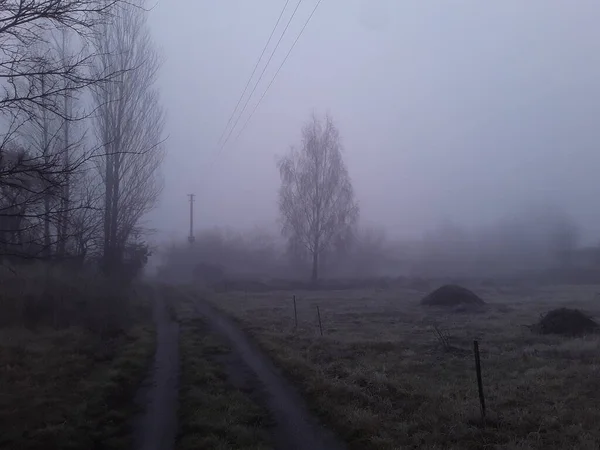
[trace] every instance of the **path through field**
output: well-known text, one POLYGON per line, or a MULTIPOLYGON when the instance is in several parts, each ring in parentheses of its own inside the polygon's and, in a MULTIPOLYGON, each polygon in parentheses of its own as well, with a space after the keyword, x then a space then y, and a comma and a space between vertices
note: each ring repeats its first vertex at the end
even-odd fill
MULTIPOLYGON (((276 448, 284 450, 342 450, 346 447, 330 432, 322 427, 309 412, 303 399, 283 377, 270 360, 254 345, 234 322, 201 299, 194 298, 195 311, 205 319, 213 331, 228 340, 232 350, 224 362, 229 373, 230 382, 238 388, 241 384, 259 402, 269 409, 274 422, 272 439, 276 448)), ((135 433, 135 450, 174 450, 177 434, 178 388, 180 363, 179 354, 179 325, 168 313, 163 291, 155 290, 154 316, 157 346, 153 366, 147 379, 139 392, 139 402, 145 409, 136 422, 135 433)))
POLYGON ((168 313, 164 298, 155 288, 153 292, 154 297, 153 316, 156 328, 156 351, 152 368, 140 391, 138 402, 145 409, 136 422, 134 437, 134 450, 170 450, 174 449, 177 432, 177 416, 179 369, 179 324, 172 319, 168 313))
POLYGON ((260 396, 262 401, 270 411, 275 422, 274 441, 276 448, 288 450, 343 450, 346 446, 338 441, 332 433, 322 427, 309 412, 303 399, 283 377, 275 366, 256 346, 251 343, 234 321, 224 315, 203 300, 195 299, 195 305, 197 312, 203 316, 214 331, 220 334, 230 342, 232 353, 229 363, 232 374, 239 376, 250 371, 252 375, 254 394, 260 396))

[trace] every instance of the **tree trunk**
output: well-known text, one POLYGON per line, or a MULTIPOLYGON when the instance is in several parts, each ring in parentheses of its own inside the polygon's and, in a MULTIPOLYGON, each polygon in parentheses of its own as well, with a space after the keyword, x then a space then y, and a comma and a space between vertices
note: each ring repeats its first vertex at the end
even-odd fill
POLYGON ((318 252, 315 250, 313 253, 312 269, 312 273, 311 280, 314 285, 318 282, 318 252))
MULTIPOLYGON (((50 211, 51 207, 50 202, 50 193, 48 192, 49 186, 44 186, 44 256, 48 259, 51 255, 50 219, 50 211)), ((44 107, 42 115, 42 143, 44 159, 44 162, 47 168, 50 161, 49 148, 48 125, 47 112, 44 107)), ((46 91, 45 86, 45 77, 42 73, 41 80, 41 90, 43 96, 46 91)), ((45 97, 41 100, 44 101, 45 97)))
POLYGON ((112 170, 112 193, 111 202, 108 207, 111 209, 110 218, 110 238, 111 245, 110 266, 109 270, 113 273, 118 272, 122 264, 123 256, 123 247, 120 237, 120 230, 119 215, 121 195, 121 187, 120 183, 122 175, 122 169, 121 165, 122 161, 123 123, 123 119, 125 104, 124 100, 126 93, 124 89, 125 85, 124 75, 121 73, 118 86, 118 108, 116 117, 111 117, 112 120, 116 120, 112 128, 113 141, 112 170))
POLYGON ((106 274, 110 273, 110 268, 112 264, 112 252, 111 237, 112 233, 111 229, 112 221, 111 217, 112 213, 113 174, 113 163, 112 159, 115 156, 108 154, 112 151, 112 146, 108 145, 105 164, 105 194, 104 217, 103 269, 106 274))
POLYGON ((120 154, 115 155, 113 174, 113 186, 111 210, 111 233, 110 240, 112 249, 111 254, 111 271, 115 272, 119 270, 122 260, 122 246, 119 237, 119 202, 121 194, 120 191, 120 179, 121 173, 120 154))
MULTIPOLYGON (((66 254, 68 234, 69 229, 68 225, 70 217, 70 176, 69 172, 70 168, 70 144, 69 121, 65 120, 63 125, 64 127, 64 157, 65 183, 61 203, 61 212, 59 216, 59 229, 58 252, 60 257, 64 258, 66 254)), ((71 109, 70 107, 68 94, 66 91, 63 98, 64 106, 64 112, 65 116, 69 115, 71 109)), ((63 54, 65 51, 65 36, 63 33, 63 54)))

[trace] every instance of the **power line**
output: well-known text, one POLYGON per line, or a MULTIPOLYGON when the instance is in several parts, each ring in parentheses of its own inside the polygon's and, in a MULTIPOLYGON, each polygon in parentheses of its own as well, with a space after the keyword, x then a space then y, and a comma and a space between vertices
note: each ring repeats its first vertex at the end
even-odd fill
POLYGON ((218 154, 224 148, 231 136, 240 119, 247 107, 248 103, 255 91, 258 86, 278 47, 297 11, 299 7, 303 0, 299 0, 280 37, 275 47, 271 53, 269 58, 260 75, 250 94, 246 100, 243 107, 234 124, 230 130, 227 137, 220 147, 217 152, 218 154))
POLYGON ((275 74, 271 80, 269 84, 245 122, 242 128, 235 138, 234 143, 236 143, 248 124, 250 120, 258 108, 274 81, 283 66, 288 58, 299 39, 316 11, 322 0, 318 0, 318 1, 297 37, 296 38, 284 59, 278 68, 275 74))
POLYGON ((286 0, 286 2, 282 9, 276 22, 265 45, 264 46, 260 55, 246 84, 243 91, 238 100, 236 105, 227 122, 226 126, 223 131, 216 145, 220 144, 243 98, 258 67, 267 48, 270 43, 276 29, 288 5, 290 0, 286 0))

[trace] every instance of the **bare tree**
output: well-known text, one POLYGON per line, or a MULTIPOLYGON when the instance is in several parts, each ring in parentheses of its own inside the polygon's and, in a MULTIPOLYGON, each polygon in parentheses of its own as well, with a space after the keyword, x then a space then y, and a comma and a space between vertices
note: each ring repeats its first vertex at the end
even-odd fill
MULTIPOLYGON (((66 257, 69 237, 70 226, 72 223, 71 199, 72 175, 69 170, 71 165, 73 150, 77 148, 77 141, 72 135, 72 127, 69 117, 75 117, 75 104, 76 98, 69 94, 69 89, 72 83, 67 77, 63 81, 65 90, 62 94, 62 103, 59 108, 62 112, 61 134, 62 144, 61 148, 62 154, 62 163, 66 173, 64 184, 61 189, 60 202, 57 224, 57 232, 58 238, 57 255, 62 258, 66 257)), ((60 31, 55 39, 55 48, 62 60, 66 60, 72 57, 73 53, 69 28, 63 27, 60 31)))
MULTIPOLYGON (((77 128, 78 122, 73 122, 67 118, 73 116, 75 95, 71 95, 65 90, 61 96, 62 102, 57 102, 55 96, 46 96, 48 75, 43 71, 38 75, 33 75, 28 79, 29 91, 41 95, 40 104, 35 104, 29 109, 30 113, 17 134, 22 144, 27 146, 28 161, 22 160, 20 166, 12 166, 13 171, 27 171, 42 181, 35 186, 44 190, 39 220, 43 223, 43 234, 41 238, 43 249, 41 256, 47 259, 56 258, 64 259, 67 255, 66 249, 70 231, 68 224, 72 212, 69 200, 71 179, 78 169, 85 168, 85 156, 80 153, 71 158, 73 151, 79 148, 80 140, 72 132, 72 127, 77 128), (59 116, 44 106, 48 101, 61 106, 59 116)), ((40 55, 56 53, 58 58, 68 59, 71 51, 68 45, 68 29, 57 30, 53 47, 40 47, 29 51, 40 55)), ((6 176, 0 179, 0 185, 11 178, 6 176)), ((34 205, 30 203, 28 210, 30 216, 34 205)), ((66 86, 71 81, 64 79, 63 82, 66 86)), ((9 148, 5 146, 5 151, 9 148)))
POLYGON ((62 174, 46 172, 41 174, 34 169, 38 164, 39 156, 32 157, 26 150, 15 147, 15 150, 7 148, 0 159, 0 176, 2 180, 0 187, 1 196, 0 201, 0 260, 3 256, 23 258, 38 258, 47 256, 47 249, 45 245, 45 201, 49 195, 53 195, 53 187, 61 183, 62 174))
POLYGON ((342 157, 342 149, 338 130, 329 115, 322 121, 313 115, 312 119, 302 129, 302 146, 299 150, 292 147, 288 155, 280 159, 278 163, 281 180, 281 186, 279 192, 279 207, 282 223, 282 233, 292 243, 305 249, 312 260, 312 281, 317 282, 319 275, 319 260, 322 255, 338 242, 345 240, 352 232, 359 215, 359 208, 354 196, 352 184, 342 157))
POLYGON ((68 58, 60 57, 55 53, 51 52, 39 54, 31 49, 51 47, 52 33, 58 28, 69 28, 82 39, 82 44, 89 40, 96 27, 110 19, 117 8, 125 0, 0 0, 0 113, 18 112, 27 115, 31 114, 31 109, 36 106, 61 114, 59 99, 62 94, 75 92, 111 78, 112 74, 103 73, 100 79, 89 71, 94 55, 87 52, 81 45, 81 51, 68 58), (32 85, 26 80, 44 75, 46 82, 46 89, 42 92, 30 89, 32 85))
POLYGON ((147 17, 141 0, 136 4, 124 5, 113 21, 104 25, 94 39, 97 56, 95 68, 98 78, 107 73, 118 73, 112 82, 94 86, 93 94, 98 113, 95 122, 96 136, 100 144, 100 150, 97 167, 104 186, 103 219, 103 267, 106 272, 117 270, 122 265, 125 251, 130 239, 141 232, 141 220, 145 214, 155 207, 162 185, 159 172, 163 157, 162 135, 164 126, 164 111, 160 104, 158 91, 154 86, 160 62, 146 23, 147 17))
POLYGON ((3 241, 0 254, 13 254, 21 248, 21 256, 35 256, 29 251, 23 251, 27 240, 33 247, 42 248, 41 255, 48 258, 51 246, 62 252, 67 232, 67 211, 73 210, 68 200, 70 196, 70 176, 85 165, 87 157, 71 158, 69 149, 77 143, 70 135, 68 123, 86 118, 88 113, 72 107, 73 101, 85 88, 109 81, 115 76, 115 72, 98 74, 90 71, 90 64, 95 56, 86 46, 97 27, 110 20, 123 0, 0 0, 0 122, 3 127, 0 137, 0 191, 11 194, 4 198, 0 206, 0 219, 6 224, 11 224, 2 236, 17 244, 8 251, 3 241), (68 31, 78 38, 67 52, 63 41, 62 51, 56 51, 53 44, 57 35, 68 31))
MULTIPOLYGON (((54 98, 45 95, 48 89, 48 78, 43 69, 40 74, 31 76, 28 82, 30 92, 40 95, 40 104, 34 104, 30 110, 30 116, 23 129, 23 142, 27 144, 31 155, 39 158, 40 166, 47 169, 59 168, 57 155, 60 150, 59 135, 60 123, 57 116, 51 113, 45 105, 54 98)), ((43 196, 43 210, 41 214, 43 223, 43 256, 47 258, 51 257, 53 236, 57 235, 52 231, 53 217, 55 213, 55 195, 59 189, 54 189, 49 185, 43 196)), ((38 48, 39 55, 49 50, 38 48)))

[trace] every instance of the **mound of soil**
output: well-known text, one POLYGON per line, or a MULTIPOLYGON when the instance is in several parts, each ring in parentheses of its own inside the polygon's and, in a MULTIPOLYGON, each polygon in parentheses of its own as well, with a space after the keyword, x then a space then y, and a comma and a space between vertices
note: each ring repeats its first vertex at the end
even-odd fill
POLYGON ((599 325, 586 314, 579 310, 566 308, 560 308, 547 312, 533 328, 541 334, 555 334, 571 336, 576 336, 594 332, 598 330, 599 325))
POLYGON ((458 285, 444 285, 426 296, 421 301, 421 305, 432 306, 451 307, 468 306, 473 307, 485 305, 485 302, 473 292, 465 288, 458 285))

